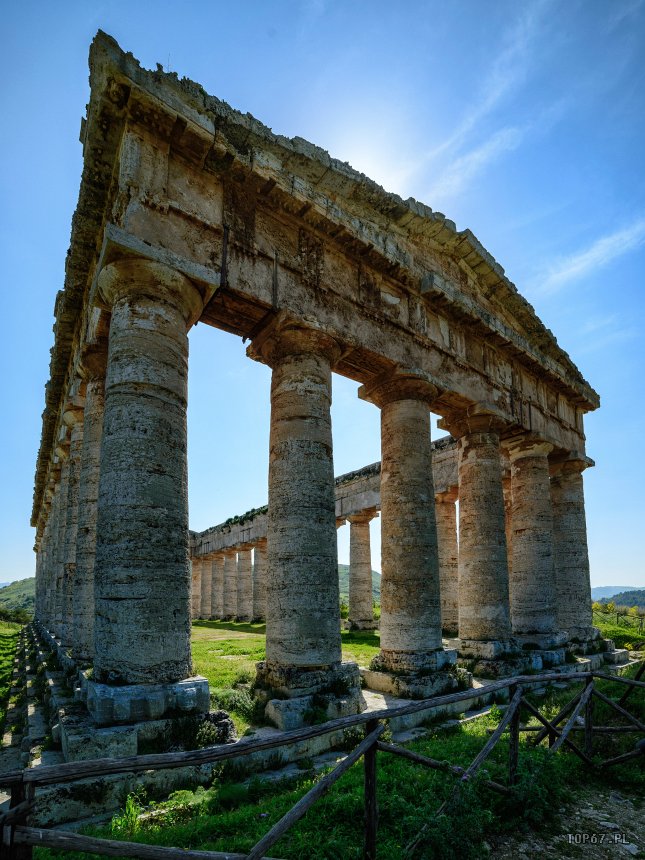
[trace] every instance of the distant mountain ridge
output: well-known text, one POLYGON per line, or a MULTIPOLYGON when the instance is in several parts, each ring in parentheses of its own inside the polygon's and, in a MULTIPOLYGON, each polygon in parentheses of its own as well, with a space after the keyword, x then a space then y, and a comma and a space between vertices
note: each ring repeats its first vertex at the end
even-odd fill
MULTIPOLYGON (((348 603, 349 589, 349 565, 342 564, 338 564, 340 593, 341 599, 348 603)), ((380 602, 380 589, 381 575, 376 571, 372 570, 372 592, 373 600, 380 602)))
POLYGON ((604 597, 600 599, 601 603, 613 602, 617 606, 622 606, 633 607, 631 606, 645 607, 645 588, 641 589, 632 589, 614 594, 610 598, 604 597))
POLYGON ((634 590, 638 590, 635 586, 631 585, 626 586, 607 586, 591 587, 591 595, 593 600, 599 600, 602 598, 610 598, 619 593, 634 590))
POLYGON ((33 614, 35 602, 35 578, 31 577, 21 580, 15 581, 0 588, 0 607, 9 610, 13 610, 22 609, 29 613, 33 614))

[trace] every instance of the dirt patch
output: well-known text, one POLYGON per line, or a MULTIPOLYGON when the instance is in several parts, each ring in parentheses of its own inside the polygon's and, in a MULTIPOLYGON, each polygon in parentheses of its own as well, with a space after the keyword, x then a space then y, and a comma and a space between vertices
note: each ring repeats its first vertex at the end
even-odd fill
POLYGON ((604 789, 581 789, 574 804, 562 810, 558 823, 542 833, 520 832, 515 836, 489 840, 492 855, 498 860, 536 860, 540 858, 584 858, 588 860, 599 860, 634 857, 645 858, 645 808, 642 797, 632 801, 626 794, 608 788, 604 789))

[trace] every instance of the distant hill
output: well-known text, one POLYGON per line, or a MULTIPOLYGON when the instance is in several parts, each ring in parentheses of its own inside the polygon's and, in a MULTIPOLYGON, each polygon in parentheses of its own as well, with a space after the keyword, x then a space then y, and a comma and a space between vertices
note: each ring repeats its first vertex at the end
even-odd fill
MULTIPOLYGON (((340 595, 342 600, 347 603, 349 594, 349 565, 338 564, 339 575, 340 595)), ((380 587, 381 575, 372 569, 372 590, 373 600, 380 602, 380 587)))
POLYGON ((621 592, 633 590, 634 586, 601 586, 599 587, 592 587, 591 592, 592 600, 598 601, 604 598, 611 598, 616 594, 621 592))
POLYGON ((26 579, 14 582, 1 588, 0 589, 0 607, 10 610, 22 609, 31 614, 34 612, 35 596, 35 578, 31 577, 26 579))
POLYGON ((612 595, 611 598, 603 598, 599 601, 602 603, 607 603, 610 599, 616 606, 626 606, 630 607, 634 606, 645 607, 645 588, 641 589, 636 589, 626 590, 612 595))

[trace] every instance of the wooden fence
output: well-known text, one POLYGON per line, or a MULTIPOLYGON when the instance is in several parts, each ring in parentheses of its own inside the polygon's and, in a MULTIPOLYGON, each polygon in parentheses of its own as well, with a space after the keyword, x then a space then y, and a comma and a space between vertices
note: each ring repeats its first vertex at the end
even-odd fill
POLYGON ((631 629, 634 633, 643 634, 645 625, 645 609, 641 609, 638 615, 633 615, 628 608, 617 608, 610 612, 603 610, 593 609, 593 615, 594 619, 600 622, 612 622, 615 615, 615 625, 631 629))
MULTIPOLYGON (((11 789, 10 809, 0 819, 2 838, 0 857, 15 860, 30 858, 33 846, 90 852, 101 855, 163 860, 180 857, 190 860, 270 860, 267 854, 275 844, 349 768, 362 758, 364 763, 364 859, 376 860, 378 814, 377 795, 377 753, 399 756, 422 766, 445 771, 457 778, 455 792, 435 813, 440 816, 463 784, 474 777, 506 731, 510 733, 507 785, 489 779, 483 782, 490 790, 507 795, 511 794, 518 778, 519 737, 522 732, 534 732, 533 744, 548 739, 551 754, 566 746, 592 768, 608 768, 645 754, 645 737, 628 753, 600 762, 593 761, 594 735, 631 730, 645 735, 645 724, 623 707, 634 688, 645 688, 643 663, 634 680, 593 671, 564 675, 557 673, 517 677, 493 682, 478 690, 477 695, 509 690, 509 702, 496 729, 470 765, 465 768, 428 757, 380 740, 387 720, 468 700, 473 697, 473 690, 467 690, 405 705, 394 709, 349 716, 259 740, 243 740, 236 744, 191 751, 72 762, 51 766, 44 766, 0 774, 0 785, 11 789), (323 777, 269 831, 247 854, 186 850, 89 837, 61 830, 26 826, 27 816, 37 809, 36 788, 118 773, 136 774, 145 771, 221 762, 263 750, 288 746, 335 731, 364 725, 365 737, 334 769, 323 777), (523 696, 527 687, 563 679, 584 681, 584 688, 550 721, 523 696), (602 700, 629 722, 630 726, 596 726, 593 721, 593 699, 602 700), (616 681, 627 688, 617 703, 595 687, 595 678, 616 681), (520 719, 522 708, 538 720, 542 727, 522 727, 520 719), (573 732, 583 732, 582 745, 572 739, 573 732), (582 714, 585 721, 581 727, 577 721, 582 714)), ((412 857, 424 834, 427 824, 405 849, 404 856, 412 857)))

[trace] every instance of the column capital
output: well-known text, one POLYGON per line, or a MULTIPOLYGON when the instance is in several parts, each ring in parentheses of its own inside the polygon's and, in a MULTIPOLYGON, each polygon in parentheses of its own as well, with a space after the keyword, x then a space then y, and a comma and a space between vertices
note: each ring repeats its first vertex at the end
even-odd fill
POLYGON ((356 523, 368 523, 378 515, 376 509, 369 509, 346 517, 347 521, 351 524, 356 523))
POLYGON ((446 414, 438 423, 439 428, 447 430, 456 439, 460 439, 464 436, 473 433, 488 433, 501 434, 508 426, 508 422, 494 404, 484 403, 477 403, 460 412, 454 411, 446 414))
POLYGON ((438 384, 430 375, 419 369, 406 369, 394 368, 378 375, 360 387, 358 391, 359 398, 381 407, 393 402, 405 400, 414 400, 426 402, 429 409, 439 395, 440 390, 438 384))
POLYGON ((197 321, 203 308, 203 298, 197 286, 186 276, 174 269, 159 262, 137 257, 125 257, 107 264, 101 271, 98 278, 98 289, 100 298, 109 308, 126 297, 141 297, 156 301, 166 302, 178 308, 184 319, 188 328, 197 321))
POLYGON ((550 462, 550 473, 551 477, 556 477, 561 475, 580 474, 587 468, 595 466, 595 462, 590 458, 574 454, 570 454, 563 459, 558 458, 550 462))
POLYGON ((287 356, 307 354, 320 354, 328 359, 332 367, 337 363, 343 351, 340 343, 332 336, 322 329, 316 320, 307 318, 299 319, 292 317, 285 311, 281 311, 270 320, 253 339, 247 349, 247 355, 251 358, 271 366, 287 356))
POLYGON ((458 486, 454 486, 445 491, 435 494, 435 504, 453 504, 457 501, 458 497, 458 486))
POLYGON ((520 459, 528 457, 547 457, 549 453, 553 450, 553 445, 545 440, 533 435, 527 434, 524 434, 505 439, 503 443, 511 463, 512 464, 520 459))
POLYGON ((92 381, 98 379, 105 379, 107 367, 108 346, 107 339, 101 339, 92 343, 86 343, 81 347, 79 361, 79 369, 85 381, 92 381))

